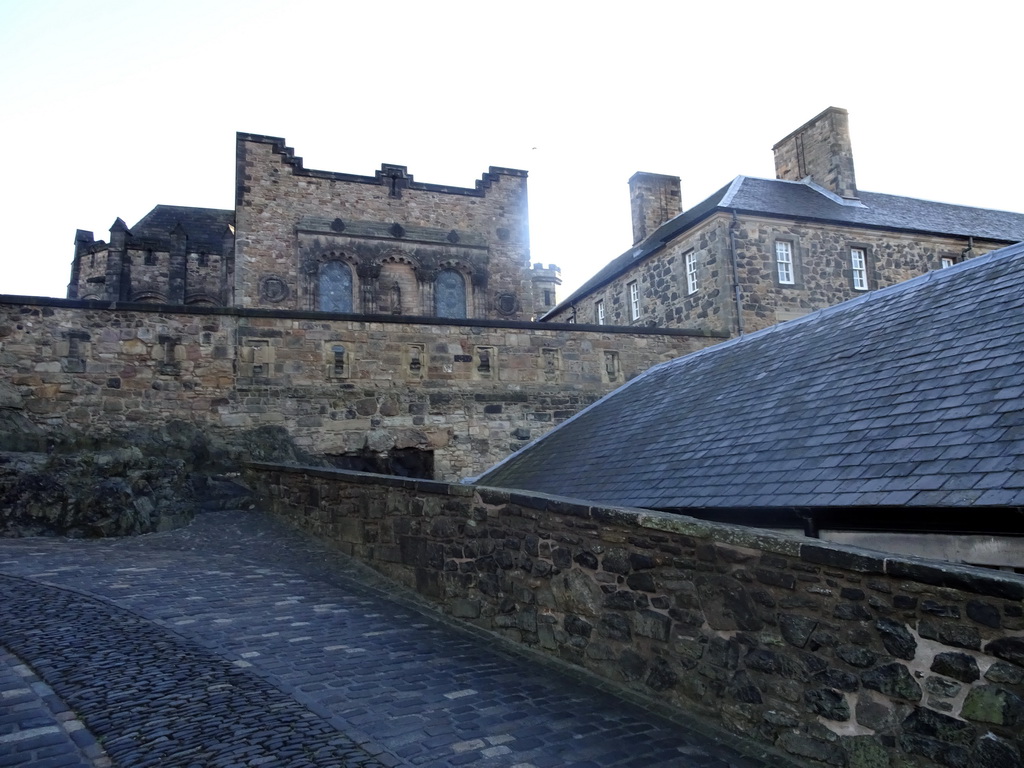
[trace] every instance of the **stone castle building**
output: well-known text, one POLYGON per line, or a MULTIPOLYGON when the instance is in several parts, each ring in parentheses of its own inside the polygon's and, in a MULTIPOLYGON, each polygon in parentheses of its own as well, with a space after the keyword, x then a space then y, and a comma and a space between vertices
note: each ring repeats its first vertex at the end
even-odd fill
POLYGON ((134 443, 140 433, 165 435, 167 424, 181 422, 239 457, 262 455, 283 440, 334 465, 452 480, 479 473, 653 365, 1024 237, 1024 216, 862 192, 856 186, 845 111, 830 108, 778 144, 778 180, 739 178, 693 209, 680 213, 679 179, 638 173, 631 182, 636 244, 557 306, 558 268, 530 264, 525 172, 493 167, 471 189, 416 182, 403 166, 384 165, 373 177, 306 169, 282 139, 238 133, 235 208, 228 210, 159 205, 131 228, 118 218, 105 242, 78 231, 67 300, 0 298, 0 375, 15 388, 8 398, 48 443, 101 435, 134 443))
POLYGON ((78 231, 67 299, 0 298, 0 376, 13 387, 0 400, 9 403, 14 432, 5 438, 0 411, 0 445, 42 445, 68 451, 83 443, 139 444, 231 461, 290 453, 336 466, 448 480, 478 473, 654 364, 716 343, 722 334, 673 329, 581 329, 533 321, 555 305, 560 273, 554 265, 529 264, 526 172, 493 167, 472 189, 416 182, 403 166, 384 165, 373 177, 306 169, 282 139, 238 133, 235 208, 228 210, 159 205, 131 228, 118 218, 105 242, 78 231))
POLYGON ((707 329, 736 335, 754 331, 1019 241, 1024 240, 1024 215, 861 191, 857 185, 846 111, 832 106, 775 144, 776 180, 739 176, 693 208, 682 212, 679 177, 639 172, 629 180, 634 244, 541 319, 585 324, 707 329))
POLYGON ((130 229, 120 218, 111 227, 109 241, 96 241, 89 231, 77 232, 68 298, 181 305, 198 305, 451 318, 529 320, 553 307, 560 274, 556 266, 530 265, 525 171, 492 167, 471 189, 417 182, 404 166, 386 164, 372 177, 307 169, 283 139, 242 133, 237 135, 236 209, 226 210, 159 205, 130 229))

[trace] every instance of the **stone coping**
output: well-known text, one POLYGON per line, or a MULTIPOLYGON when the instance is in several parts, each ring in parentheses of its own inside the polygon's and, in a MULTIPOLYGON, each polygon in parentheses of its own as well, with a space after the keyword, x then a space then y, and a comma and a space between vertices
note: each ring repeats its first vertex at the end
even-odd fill
POLYGON ((592 333, 629 334, 654 337, 663 336, 727 339, 731 334, 721 331, 696 329, 662 328, 545 322, 498 320, 479 318, 444 318, 416 315, 370 314, 351 314, 331 313, 308 310, 289 310, 237 307, 206 306, 74 299, 0 294, 0 305, 28 305, 52 308, 80 310, 121 311, 208 316, 230 316, 244 318, 304 319, 322 321, 338 321, 388 324, 401 324, 509 329, 531 331, 579 331, 592 333))
POLYGON ((704 521, 688 516, 645 509, 596 505, 580 499, 467 484, 457 484, 345 470, 249 461, 246 466, 254 470, 298 474, 362 485, 373 485, 445 496, 470 497, 478 494, 483 502, 491 504, 514 504, 539 511, 591 519, 597 522, 612 523, 713 540, 726 544, 795 557, 809 563, 867 574, 881 574, 935 586, 957 589, 980 595, 1011 600, 1024 600, 1024 576, 987 570, 982 568, 887 553, 812 539, 799 538, 769 530, 704 521))

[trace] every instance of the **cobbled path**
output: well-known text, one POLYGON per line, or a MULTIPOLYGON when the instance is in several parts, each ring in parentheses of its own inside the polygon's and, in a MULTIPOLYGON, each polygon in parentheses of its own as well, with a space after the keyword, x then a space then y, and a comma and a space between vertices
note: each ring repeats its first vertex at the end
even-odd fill
POLYGON ((257 512, 205 512, 187 529, 126 539, 91 541, 48 539, 0 539, 0 766, 69 767, 150 766, 194 768, 248 766, 506 766, 514 768, 601 768, 609 766, 709 768, 761 768, 782 763, 775 757, 737 751, 735 743, 703 727, 665 720, 570 671, 511 650, 483 633, 456 626, 357 563, 257 512))

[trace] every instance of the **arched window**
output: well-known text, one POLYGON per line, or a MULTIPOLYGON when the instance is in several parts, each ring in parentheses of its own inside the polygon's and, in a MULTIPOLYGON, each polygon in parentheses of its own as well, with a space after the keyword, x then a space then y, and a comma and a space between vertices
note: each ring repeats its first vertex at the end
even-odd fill
POLYGON ((351 313, 353 309, 352 294, 353 282, 351 268, 346 264, 339 261, 330 261, 323 265, 320 272, 319 285, 319 311, 351 313))
POLYGON ((466 318, 466 294, 465 279, 457 270, 446 269, 439 272, 435 286, 436 313, 437 317, 456 318, 466 318))

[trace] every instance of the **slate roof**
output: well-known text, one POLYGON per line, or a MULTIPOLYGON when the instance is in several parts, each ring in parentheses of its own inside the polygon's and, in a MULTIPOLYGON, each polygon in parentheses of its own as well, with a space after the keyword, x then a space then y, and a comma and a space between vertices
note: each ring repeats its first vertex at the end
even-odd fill
POLYGON ((739 176, 730 183, 697 205, 666 222, 647 238, 613 260, 568 297, 547 313, 546 317, 558 312, 630 269, 634 263, 656 253, 677 237, 716 212, 735 212, 739 214, 776 216, 782 218, 822 222, 884 230, 968 237, 1012 243, 1024 240, 1024 214, 963 206, 869 192, 859 192, 859 202, 847 201, 809 181, 790 181, 739 176))
POLYGON ((223 250, 224 237, 229 225, 234 225, 234 211, 218 209, 163 205, 158 205, 130 229, 133 240, 167 244, 171 239, 171 233, 180 222, 188 238, 190 252, 199 251, 220 254, 223 250))
POLYGON ((476 479, 480 484, 574 497, 600 503, 675 510, 811 508, 882 506, 951 508, 1024 506, 1024 246, 1023 242, 651 368, 476 479))

